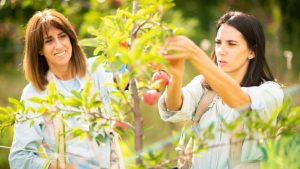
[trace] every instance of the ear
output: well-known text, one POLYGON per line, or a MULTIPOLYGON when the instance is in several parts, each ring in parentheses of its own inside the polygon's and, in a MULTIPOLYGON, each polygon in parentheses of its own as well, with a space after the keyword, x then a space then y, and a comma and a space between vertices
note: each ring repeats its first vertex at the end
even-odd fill
POLYGON ((42 51, 41 51, 39 51, 39 55, 41 55, 42 57, 43 53, 42 51))
POLYGON ((249 61, 250 60, 254 58, 255 57, 255 53, 252 51, 251 50, 248 56, 249 61))

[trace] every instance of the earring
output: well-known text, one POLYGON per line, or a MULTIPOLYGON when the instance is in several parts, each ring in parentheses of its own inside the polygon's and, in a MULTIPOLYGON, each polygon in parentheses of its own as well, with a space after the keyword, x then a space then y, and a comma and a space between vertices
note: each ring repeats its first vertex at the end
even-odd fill
POLYGON ((249 56, 248 57, 249 61, 250 60, 254 58, 255 56, 256 55, 251 55, 249 56))

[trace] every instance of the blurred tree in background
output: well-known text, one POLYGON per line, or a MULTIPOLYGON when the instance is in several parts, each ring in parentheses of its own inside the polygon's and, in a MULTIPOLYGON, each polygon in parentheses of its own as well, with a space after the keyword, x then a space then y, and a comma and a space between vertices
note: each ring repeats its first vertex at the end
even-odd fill
MULTIPOLYGON (((214 44, 215 30, 216 19, 228 10, 239 10, 256 16, 261 22, 264 28, 267 40, 267 47, 266 51, 268 60, 272 70, 280 82, 288 86, 299 84, 300 78, 300 58, 298 57, 300 53, 299 43, 300 33, 300 13, 297 11, 300 7, 300 1, 296 0, 226 0, 227 1, 219 0, 175 0, 176 7, 170 12, 166 14, 164 19, 169 21, 176 26, 183 26, 190 37, 205 50, 210 53, 214 44)), ((25 24, 34 13, 45 8, 54 8, 66 15, 74 26, 78 34, 80 39, 89 37, 89 29, 98 27, 100 22, 100 18, 114 12, 118 8, 131 8, 132 0, 125 0, 0 0, 0 94, 0 106, 7 104, 7 98, 12 97, 19 98, 23 87, 25 86, 26 82, 22 74, 22 66, 21 66, 23 54, 25 24)), ((167 124, 161 121, 156 108, 151 107, 144 105, 144 120, 147 127, 145 131, 145 137, 149 138, 145 144, 149 145, 166 137, 170 136, 170 132, 174 130, 177 126, 173 124, 167 124), (160 135, 155 134, 155 131, 162 131, 160 135), (165 130, 161 130, 162 126, 165 130)), ((9 150, 0 148, 0 168, 9 168, 7 159, 9 150)), ((0 145, 10 146, 11 143, 12 131, 5 132, 9 137, 0 137, 0 145)), ((185 82, 189 81, 196 73, 191 66, 188 66, 185 78, 185 82)), ((131 147, 133 146, 132 138, 128 138, 129 146, 124 148, 124 153, 130 156, 131 147)), ((297 93, 292 93, 294 97, 294 104, 300 104, 299 92, 299 88, 295 88, 297 93)), ((94 49, 85 47, 85 51, 90 58, 94 49)))

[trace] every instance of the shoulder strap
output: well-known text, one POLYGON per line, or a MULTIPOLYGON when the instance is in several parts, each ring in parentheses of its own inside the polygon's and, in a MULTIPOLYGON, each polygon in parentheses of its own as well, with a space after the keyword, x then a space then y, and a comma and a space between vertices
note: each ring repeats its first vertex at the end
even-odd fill
POLYGON ((216 94, 215 92, 211 90, 207 90, 203 95, 200 100, 195 114, 193 118, 193 125, 197 124, 202 116, 204 112, 206 112, 208 109, 209 104, 213 101, 213 99, 216 94))

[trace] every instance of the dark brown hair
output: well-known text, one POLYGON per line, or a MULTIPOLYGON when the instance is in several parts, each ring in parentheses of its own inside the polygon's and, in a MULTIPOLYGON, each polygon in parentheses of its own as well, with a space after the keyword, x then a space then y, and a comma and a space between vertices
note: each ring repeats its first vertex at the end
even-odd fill
POLYGON ((63 31, 69 36, 72 47, 71 65, 72 69, 72 74, 77 75, 81 77, 85 75, 87 67, 86 61, 86 57, 82 49, 78 44, 78 41, 76 33, 71 24, 66 17, 60 13, 52 9, 45 9, 47 10, 40 11, 31 17, 27 24, 25 38, 25 47, 23 63, 23 67, 25 74, 26 79, 33 84, 36 89, 41 91, 44 90, 48 82, 46 75, 49 69, 49 66, 46 60, 45 56, 41 55, 40 52, 43 48, 44 40, 44 33, 48 32, 50 26, 52 26, 63 31))
MULTIPOLYGON (((274 81, 274 78, 266 61, 265 54, 265 37, 262 26, 259 22, 254 16, 246 14, 241 12, 235 11, 230 11, 225 14, 218 20, 217 27, 217 32, 222 24, 227 24, 233 27, 239 31, 243 36, 248 46, 248 48, 254 52, 255 56, 254 58, 250 60, 249 65, 246 72, 240 85, 246 87, 259 85, 265 81, 274 81)), ((213 61, 217 64, 215 52, 213 52, 212 57, 213 61)))

